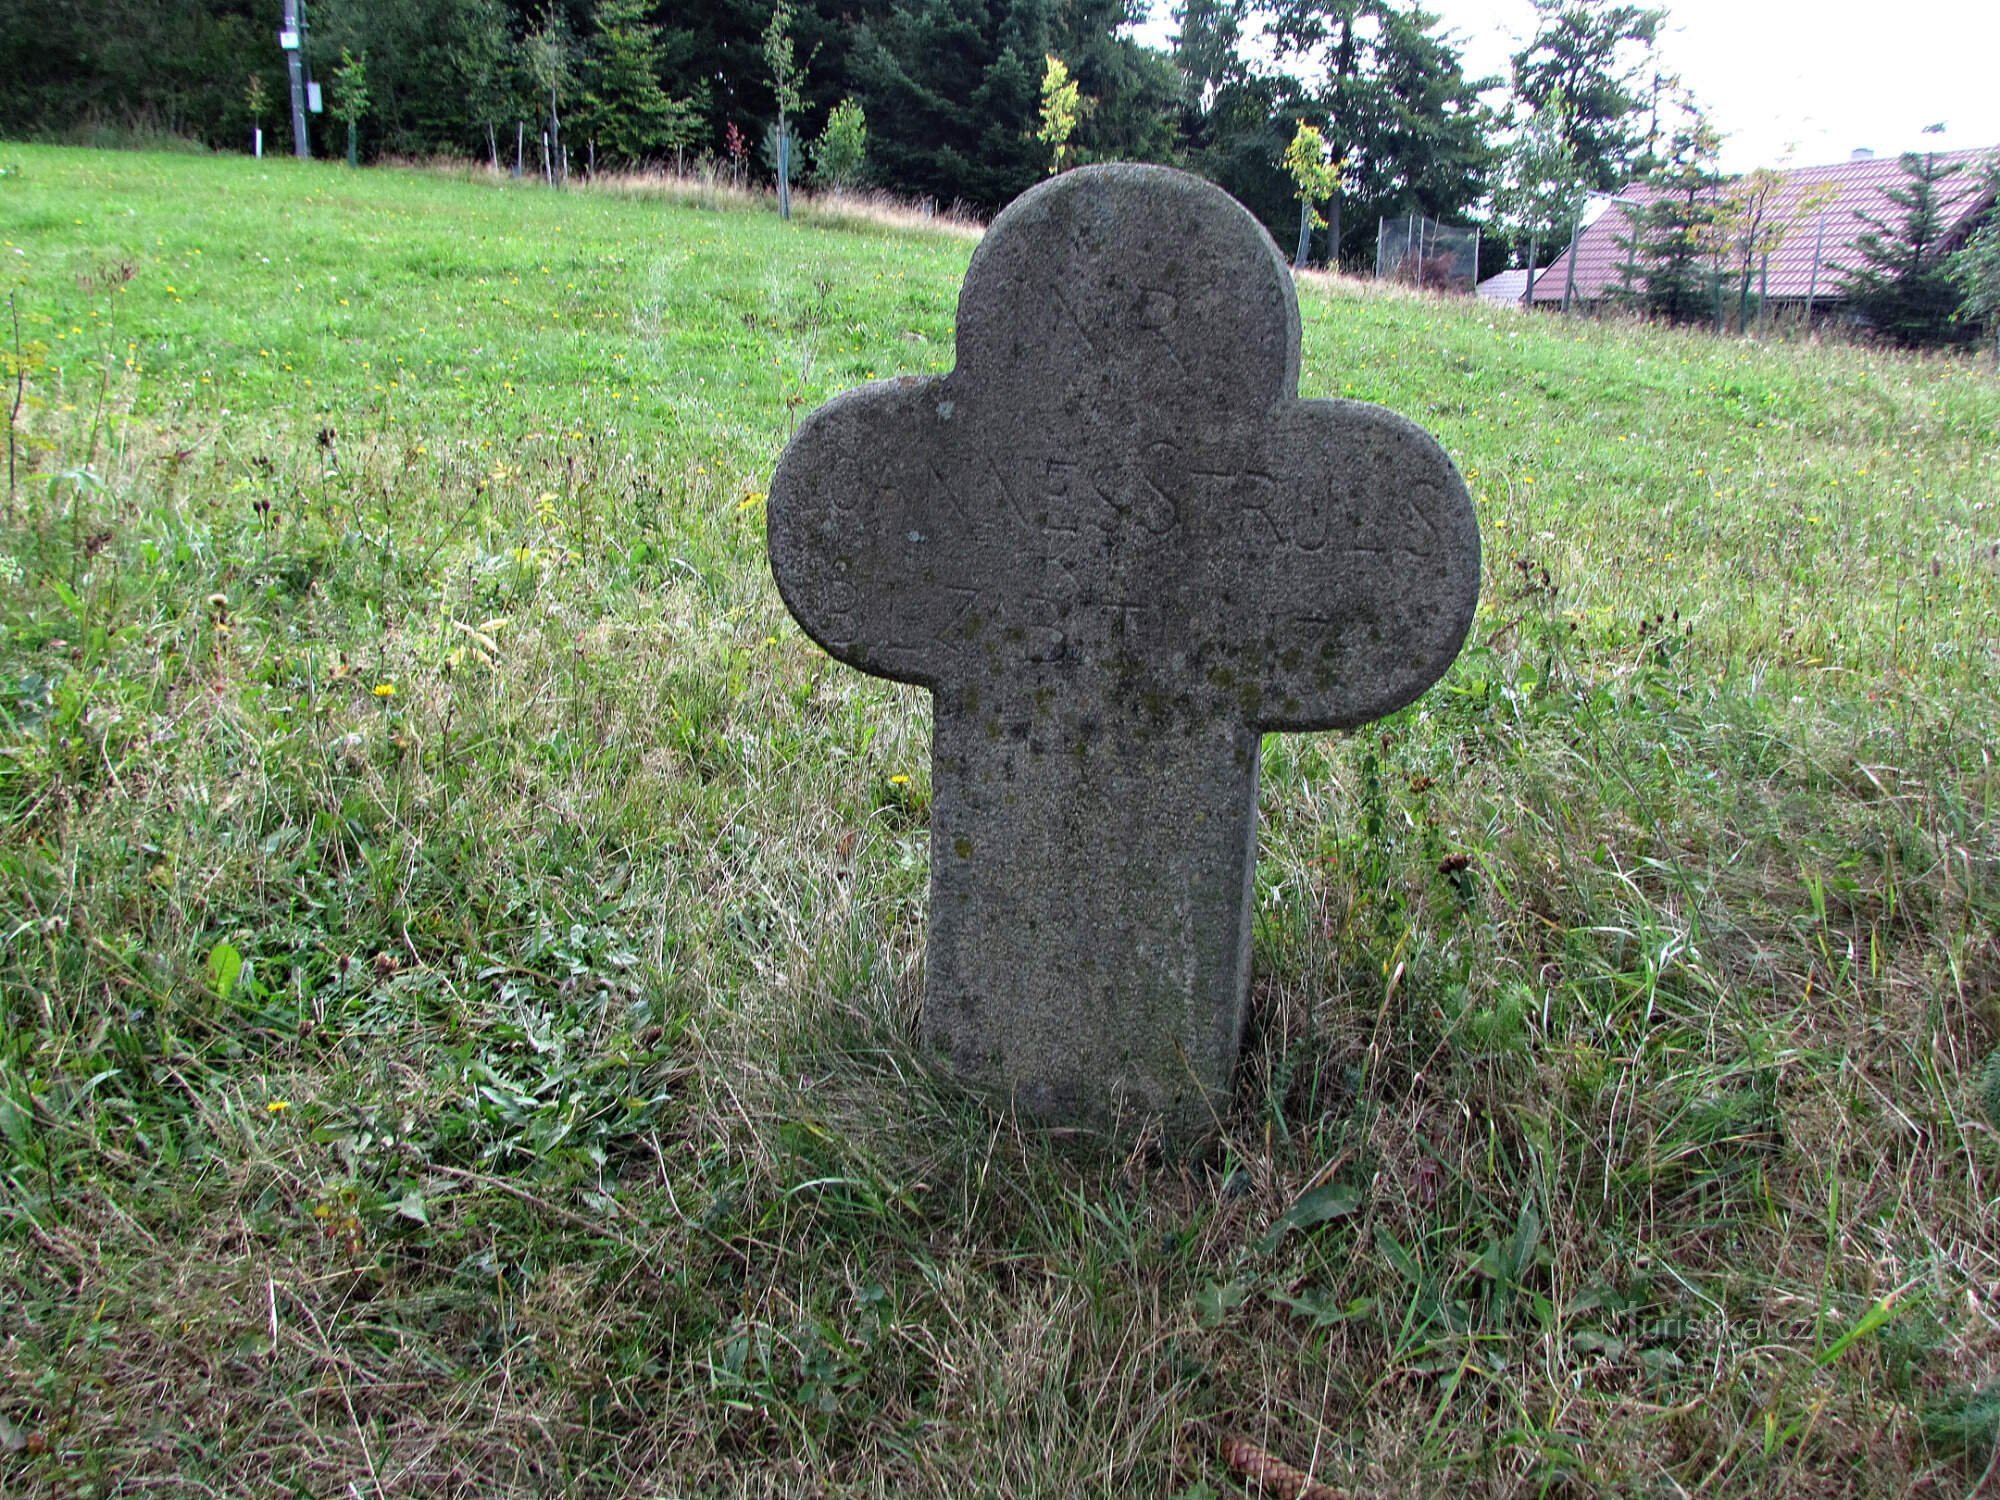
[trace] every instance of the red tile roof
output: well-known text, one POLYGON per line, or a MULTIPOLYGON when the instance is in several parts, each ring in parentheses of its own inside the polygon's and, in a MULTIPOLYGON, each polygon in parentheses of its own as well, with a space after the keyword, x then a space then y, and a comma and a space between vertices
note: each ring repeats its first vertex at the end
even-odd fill
MULTIPOLYGON (((1872 228, 1859 217, 1864 213, 1894 226, 1905 212, 1886 195, 1907 181, 1899 157, 1887 156, 1782 171, 1770 211, 1775 221, 1790 225, 1771 255, 1767 296, 1773 298, 1838 300, 1844 272, 1862 263, 1850 242, 1872 228), (1813 276, 1816 250, 1820 256, 1817 277, 1813 276)), ((1628 254, 1616 242, 1630 235, 1630 215, 1658 195, 1642 183, 1628 187, 1577 239, 1575 298, 1593 302, 1620 285, 1619 267, 1628 254)), ((1994 201, 1979 170, 1984 161, 2000 156, 2000 148, 1936 153, 1939 163, 1963 162, 1964 169, 1938 185, 1948 237, 1967 229, 1994 201)), ((1561 302, 1569 273, 1567 250, 1538 275, 1533 298, 1538 303, 1561 302)))

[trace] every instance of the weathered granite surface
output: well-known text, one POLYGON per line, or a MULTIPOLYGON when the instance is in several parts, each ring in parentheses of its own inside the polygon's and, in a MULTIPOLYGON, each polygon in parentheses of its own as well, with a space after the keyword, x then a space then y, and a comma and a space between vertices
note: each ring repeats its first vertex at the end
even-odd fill
POLYGON ((923 1030, 959 1074, 1049 1123, 1108 1129, 1159 1116, 1175 1140, 1201 1137, 1224 1106, 1239 1045, 1248 979, 1260 733, 1358 726, 1412 701, 1447 669, 1471 624, 1480 569, 1477 524, 1461 478, 1435 441, 1406 419, 1372 404, 1296 399, 1301 324, 1289 269, 1262 228, 1221 190, 1172 169, 1118 164, 1070 171, 1034 188, 1001 213, 972 259, 959 299, 957 366, 948 376, 887 380, 844 394, 817 411, 791 441, 769 489, 769 548, 781 595, 807 632, 839 660, 934 692, 932 883, 923 1030))

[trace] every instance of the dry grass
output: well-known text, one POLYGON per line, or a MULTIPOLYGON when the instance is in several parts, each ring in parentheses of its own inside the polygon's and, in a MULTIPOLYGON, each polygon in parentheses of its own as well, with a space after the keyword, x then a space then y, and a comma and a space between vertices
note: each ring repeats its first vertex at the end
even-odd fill
POLYGON ((1358 735, 1275 737, 1266 747, 1251 1044, 1221 1140, 1195 1162, 1036 1136, 956 1092, 911 1046, 926 879, 928 701, 834 667, 789 625, 764 569, 758 491, 797 412, 874 372, 946 365, 962 239, 838 233, 731 208, 289 164, 115 158, 23 148, 33 202, 6 201, 28 339, 30 481, 0 535, 0 1490, 12 1495, 1218 1496, 1257 1492, 1235 1441, 1346 1495, 1988 1494, 2000 1421, 2000 1137, 1979 1104, 1979 1068, 2000 1038, 2000 643, 2000 389, 1969 365, 1568 323, 1304 281, 1307 392, 1383 400, 1437 429, 1481 499, 1487 603, 1460 663, 1424 703, 1358 735))

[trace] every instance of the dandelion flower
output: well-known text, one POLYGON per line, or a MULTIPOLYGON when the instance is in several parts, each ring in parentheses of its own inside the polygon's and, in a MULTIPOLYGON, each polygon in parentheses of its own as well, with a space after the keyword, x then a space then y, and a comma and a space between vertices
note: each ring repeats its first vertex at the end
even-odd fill
POLYGON ((375 697, 386 699, 395 697, 397 690, 393 683, 384 682, 374 686, 372 690, 375 697))
POLYGON ((290 1109, 291 1105, 288 1100, 274 1099, 267 1102, 266 1106, 267 1112, 273 1115, 280 1114, 290 1109))

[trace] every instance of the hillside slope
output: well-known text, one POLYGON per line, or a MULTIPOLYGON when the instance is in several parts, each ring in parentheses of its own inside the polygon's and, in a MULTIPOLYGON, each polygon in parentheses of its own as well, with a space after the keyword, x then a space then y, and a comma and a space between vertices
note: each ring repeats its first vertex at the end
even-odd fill
POLYGON ((1250 1056, 1214 1159, 1177 1165, 1023 1135, 929 1073, 910 1043, 925 906, 928 700, 834 666, 790 624, 763 565, 761 492, 788 431, 823 398, 872 376, 947 369, 964 239, 438 175, 0 146, 0 282, 20 320, 0 330, 22 398, 0 539, 0 1372, 0 1491, 488 1494, 1194 1496, 1236 1493, 1246 1444, 1357 1495, 1967 1492, 1991 1469, 2000 1406, 2000 1142, 1979 1091, 2000 1022, 2000 383, 1968 363, 1711 339, 1307 284, 1303 393, 1384 401, 1436 433, 1478 497, 1488 575, 1472 642, 1437 690, 1369 730, 1267 743, 1250 1056))

